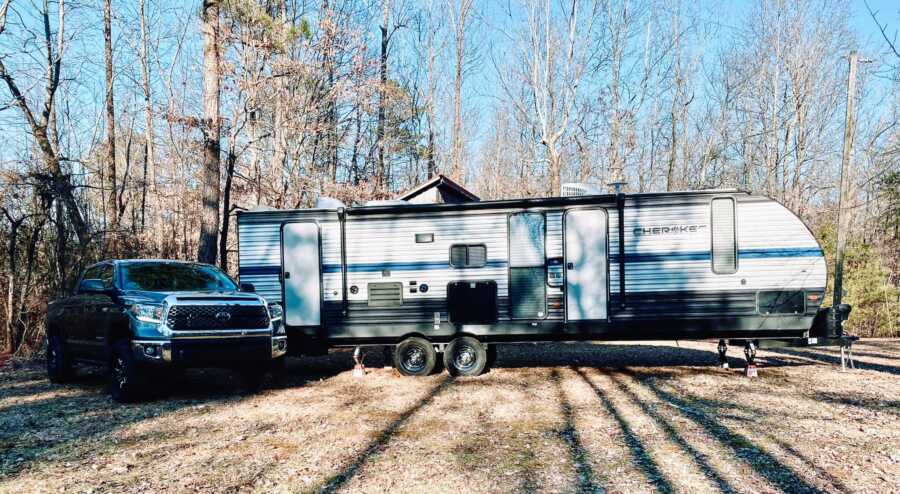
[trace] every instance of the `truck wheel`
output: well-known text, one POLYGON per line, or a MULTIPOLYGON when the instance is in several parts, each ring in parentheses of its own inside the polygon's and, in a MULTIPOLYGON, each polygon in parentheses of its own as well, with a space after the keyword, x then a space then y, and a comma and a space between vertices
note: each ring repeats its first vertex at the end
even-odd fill
POLYGON ((484 370, 487 364, 487 353, 484 346, 477 339, 466 336, 454 339, 447 347, 444 354, 444 363, 449 374, 453 376, 476 376, 481 374, 484 370))
POLYGON ((57 335, 49 335, 48 340, 46 354, 46 367, 48 378, 52 383, 63 383, 71 379, 73 374, 73 370, 71 361, 66 352, 62 338, 57 335))
POLYGON ((437 361, 436 353, 432 344, 423 338, 415 337, 410 337, 398 344, 393 354, 394 366, 402 375, 411 376, 425 376, 430 374, 433 370, 437 361))
POLYGON ((112 360, 110 364, 109 381, 109 392, 114 400, 121 403, 128 403, 138 401, 143 395, 143 377, 136 362, 127 340, 118 340, 112 346, 112 360))

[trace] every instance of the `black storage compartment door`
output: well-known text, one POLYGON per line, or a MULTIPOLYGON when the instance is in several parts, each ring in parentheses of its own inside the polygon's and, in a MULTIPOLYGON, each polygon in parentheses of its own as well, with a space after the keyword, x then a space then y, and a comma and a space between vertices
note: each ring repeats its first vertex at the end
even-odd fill
POLYGON ((458 324, 487 324, 496 322, 497 316, 497 285, 495 281, 457 281, 448 283, 447 292, 448 315, 451 323, 458 324))

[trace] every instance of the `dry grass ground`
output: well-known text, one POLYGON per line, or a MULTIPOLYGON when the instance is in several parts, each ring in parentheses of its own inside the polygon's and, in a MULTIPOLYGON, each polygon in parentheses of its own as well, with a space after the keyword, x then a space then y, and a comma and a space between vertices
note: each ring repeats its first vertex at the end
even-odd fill
POLYGON ((104 394, 102 376, 86 373, 69 386, 49 385, 38 366, 8 366, 0 372, 0 492, 512 492, 715 492, 900 492, 900 340, 867 341, 855 346, 859 370, 840 372, 837 351, 826 348, 759 352, 760 378, 743 378, 740 348, 732 348, 732 370, 716 369, 713 342, 509 345, 500 349, 497 368, 478 378, 452 379, 443 374, 418 379, 401 377, 381 365, 381 352, 369 352, 370 374, 361 379, 352 377, 348 352, 290 361, 290 378, 255 395, 243 393, 230 373, 215 371, 193 372, 164 398, 137 405, 118 406, 104 394))

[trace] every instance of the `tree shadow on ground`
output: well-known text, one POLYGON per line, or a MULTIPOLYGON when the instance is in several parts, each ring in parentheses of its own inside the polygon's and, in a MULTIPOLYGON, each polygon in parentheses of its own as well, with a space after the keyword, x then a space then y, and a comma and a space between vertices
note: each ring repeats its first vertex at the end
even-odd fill
POLYGON ((454 378, 447 376, 416 403, 404 411, 373 439, 352 461, 347 464, 337 473, 333 475, 322 483, 320 488, 315 489, 319 492, 328 493, 336 492, 347 482, 376 454, 389 443, 398 430, 406 424, 413 415, 433 401, 435 397, 449 387, 453 383, 454 378))
POLYGON ((625 417, 617 408, 603 390, 587 377, 581 369, 573 366, 570 368, 577 373, 591 388, 607 413, 614 418, 623 434, 624 441, 629 450, 633 460, 648 480, 661 492, 674 492, 674 488, 670 482, 663 473, 657 463, 646 449, 642 442, 632 429, 625 417))
MULTIPOLYGON (((553 343, 527 343, 498 345, 498 358, 493 367, 500 368, 557 367, 564 366, 607 368, 638 367, 672 367, 681 366, 704 367, 714 370, 718 363, 718 357, 715 349, 705 350, 672 346, 631 345, 625 344, 561 343, 553 343)), ((769 367, 815 365, 799 359, 790 359, 758 357, 756 363, 769 367)), ((728 356, 729 368, 744 368, 745 359, 728 356)))
MULTIPOLYGON (((711 480, 716 486, 719 491, 729 493, 739 491, 734 487, 709 463, 706 456, 689 443, 679 432, 669 419, 640 398, 620 379, 607 372, 603 372, 616 386, 619 391, 629 398, 636 406, 659 425, 671 441, 679 446, 693 460, 705 477, 711 480)), ((579 369, 577 371, 586 382, 589 378, 579 369)))
POLYGON ((793 470, 775 457, 742 435, 735 432, 720 422, 720 418, 715 408, 709 411, 705 410, 706 406, 698 406, 700 401, 691 396, 681 396, 665 390, 657 384, 657 376, 649 373, 626 370, 621 373, 630 377, 648 389, 661 400, 678 408, 684 416, 699 426, 723 445, 732 450, 734 457, 742 461, 772 484, 786 492, 820 492, 822 490, 810 484, 793 470))
POLYGON ((599 490, 604 491, 598 484, 595 473, 590 463, 589 456, 581 441, 579 433, 576 427, 572 406, 566 397, 562 384, 560 375, 557 369, 552 369, 550 379, 556 386, 560 410, 563 417, 563 428, 555 432, 566 445, 572 462, 575 468, 577 484, 577 492, 586 493, 593 493, 599 490))
POLYGON ((861 396, 857 394, 843 394, 835 392, 817 392, 811 398, 821 402, 853 407, 857 408, 864 411, 873 412, 889 413, 900 416, 900 400, 891 400, 886 397, 877 398, 871 397, 861 396))
MULTIPOLYGON (((840 365, 841 361, 839 356, 828 355, 809 350, 780 348, 765 350, 770 352, 813 360, 820 362, 836 365, 840 365)), ((863 361, 854 358, 856 369, 865 370, 871 370, 896 375, 900 375, 900 366, 894 366, 863 361)))
MULTIPOLYGON (((16 370, 14 387, 0 388, 0 398, 18 398, 17 402, 0 408, 0 480, 11 478, 37 462, 74 460, 84 453, 79 451, 84 445, 109 437, 129 426, 145 420, 161 417, 187 408, 241 401, 255 395, 245 388, 239 376, 234 372, 221 369, 190 370, 182 377, 174 380, 160 375, 150 386, 156 390, 143 402, 127 405, 116 403, 106 394, 106 374, 99 368, 78 368, 72 382, 62 385, 51 384, 45 379, 39 366, 35 365, 31 371, 16 370)), ((288 372, 283 380, 283 386, 297 387, 316 379, 326 378, 346 370, 345 363, 339 358, 315 363, 310 366, 294 363, 288 363, 288 372)))

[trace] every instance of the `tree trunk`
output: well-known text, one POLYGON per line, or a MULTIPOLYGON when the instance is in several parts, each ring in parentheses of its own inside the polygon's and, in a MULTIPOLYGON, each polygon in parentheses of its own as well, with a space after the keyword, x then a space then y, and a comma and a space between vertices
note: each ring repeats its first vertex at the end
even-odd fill
POLYGON ((114 97, 112 40, 111 29, 111 0, 104 0, 103 14, 104 18, 103 32, 104 40, 104 58, 106 85, 106 126, 107 134, 106 175, 107 183, 105 187, 107 192, 105 213, 107 225, 106 238, 106 247, 115 257, 117 249, 116 233, 118 229, 118 207, 119 201, 117 195, 116 174, 116 127, 114 97))
MULTIPOLYGON (((152 191, 156 192, 155 182, 157 173, 155 163, 153 110, 149 69, 148 35, 145 8, 145 0, 140 0, 139 7, 141 30, 141 63, 142 81, 145 109, 145 129, 144 133, 145 145, 144 175, 142 186, 141 225, 141 231, 145 229, 146 199, 149 185, 148 178, 152 177, 153 182, 152 191)), ((154 222, 154 226, 158 228, 158 222, 154 222)))
POLYGON ((227 245, 230 226, 231 192, 235 165, 237 157, 233 150, 227 152, 225 184, 223 191, 222 231, 221 232, 219 247, 220 255, 220 268, 224 271, 228 272, 228 254, 227 245))
POLYGON ((464 178, 464 172, 462 164, 462 114, 461 105, 463 78, 463 66, 465 55, 465 36, 466 22, 471 5, 471 0, 461 0, 458 11, 453 13, 454 17, 455 66, 454 79, 452 145, 452 158, 451 179, 462 182, 464 178))
POLYGON ((388 45, 389 40, 388 31, 388 25, 390 9, 390 0, 382 0, 383 18, 383 22, 380 27, 381 37, 380 72, 379 100, 377 118, 377 160, 375 174, 376 190, 381 193, 387 191, 387 175, 385 167, 385 128, 387 85, 387 75, 388 45))
POLYGON ((220 100, 219 10, 218 0, 204 0, 201 14, 203 42, 203 92, 204 120, 202 127, 203 133, 203 165, 201 179, 201 200, 200 227, 198 251, 198 261, 213 264, 217 261, 217 242, 219 230, 220 180, 220 125, 219 118, 220 100))

